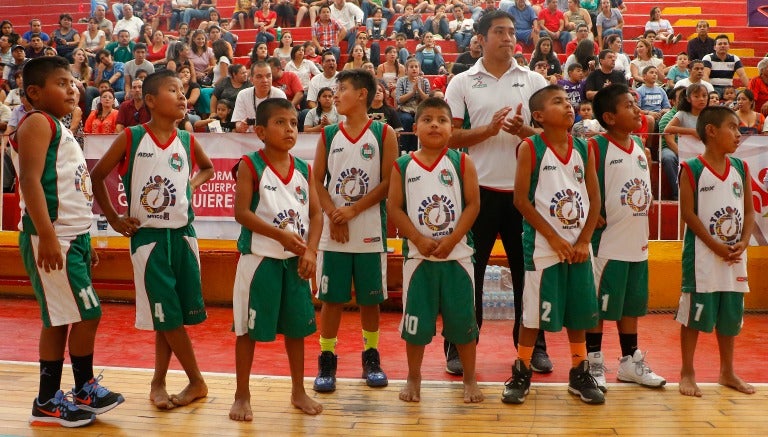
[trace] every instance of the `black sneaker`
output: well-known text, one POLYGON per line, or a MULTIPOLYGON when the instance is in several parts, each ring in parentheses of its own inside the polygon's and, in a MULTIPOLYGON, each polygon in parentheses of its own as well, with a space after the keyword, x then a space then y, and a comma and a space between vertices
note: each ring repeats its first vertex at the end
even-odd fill
POLYGON ((531 363, 530 367, 532 371, 544 374, 553 372, 553 365, 546 351, 542 349, 535 348, 531 359, 531 363))
POLYGON ((92 412, 81 410, 69 399, 70 393, 65 394, 60 389, 53 398, 42 404, 39 404, 37 398, 33 402, 32 413, 29 419, 29 424, 47 426, 56 425, 71 428, 85 426, 95 422, 95 416, 92 412))
POLYGON ((325 351, 318 356, 318 374, 314 381, 313 388, 316 392, 331 392, 335 391, 337 363, 337 357, 333 352, 325 351))
POLYGON ((363 369, 362 378, 366 380, 366 384, 370 387, 386 387, 388 384, 388 380, 386 375, 381 368, 380 363, 380 356, 378 350, 375 348, 371 348, 362 352, 362 367, 363 369))
POLYGON ((601 404, 605 402, 605 398, 603 393, 599 388, 595 379, 590 373, 590 368, 588 360, 583 360, 578 366, 570 369, 568 391, 573 394, 579 395, 582 401, 589 404, 601 404))
POLYGON ((124 402, 124 397, 119 393, 112 392, 105 387, 99 384, 103 376, 99 376, 88 381, 79 391, 74 393, 75 403, 79 409, 91 412, 97 414, 101 414, 107 412, 124 402))
POLYGON ((459 376, 463 375, 463 366, 460 359, 457 348, 454 344, 448 344, 448 350, 446 356, 446 366, 445 371, 450 374, 459 376))
POLYGON ((531 382, 532 373, 531 369, 527 368, 521 360, 517 359, 512 368, 512 376, 505 383, 505 388, 502 397, 502 402, 510 404, 522 404, 525 400, 526 395, 529 393, 531 382))

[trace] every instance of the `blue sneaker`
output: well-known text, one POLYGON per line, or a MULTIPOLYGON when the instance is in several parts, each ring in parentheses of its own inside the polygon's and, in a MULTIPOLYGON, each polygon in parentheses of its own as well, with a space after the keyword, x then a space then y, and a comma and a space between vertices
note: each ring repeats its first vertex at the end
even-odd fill
POLYGON ((79 409, 91 412, 97 414, 102 414, 109 411, 118 405, 124 402, 124 397, 119 393, 112 392, 99 384, 102 378, 101 374, 86 383, 78 392, 74 393, 75 399, 75 403, 79 409))
POLYGON ((362 378, 366 379, 366 384, 370 387, 386 387, 388 384, 388 380, 386 375, 380 367, 380 356, 378 351, 375 347, 362 352, 362 363, 363 371, 362 378))
POLYGON ((32 413, 29 419, 30 425, 40 425, 47 426, 56 425, 70 428, 86 426, 96 421, 93 413, 79 409, 70 399, 71 393, 65 394, 62 390, 58 390, 53 398, 40 405, 38 398, 33 401, 32 413))
POLYGON ((333 352, 325 351, 318 356, 318 374, 313 385, 313 390, 317 392, 331 392, 335 391, 336 387, 337 356, 333 352))

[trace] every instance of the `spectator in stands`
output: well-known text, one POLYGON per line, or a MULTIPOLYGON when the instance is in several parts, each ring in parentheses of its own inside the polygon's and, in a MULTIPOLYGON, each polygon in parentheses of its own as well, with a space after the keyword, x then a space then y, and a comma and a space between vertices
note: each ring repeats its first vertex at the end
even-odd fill
POLYGON ((79 48, 76 48, 73 53, 73 61, 70 67, 71 74, 77 82, 78 89, 82 96, 85 96, 85 90, 92 77, 93 70, 88 63, 87 57, 84 50, 79 48))
MULTIPOLYGON (((178 72, 181 66, 192 66, 190 59, 191 50, 188 44, 184 42, 178 41, 170 45, 166 60, 166 68, 170 70, 178 72)), ((192 68, 192 80, 196 82, 196 76, 194 68, 192 68)))
POLYGON ((260 9, 256 11, 253 17, 254 26, 257 31, 255 42, 273 42, 275 39, 275 25, 277 17, 276 13, 270 9, 271 4, 271 0, 262 0, 261 7, 260 9))
POLYGON ((49 35, 42 31, 42 25, 40 19, 34 18, 29 22, 30 30, 24 33, 21 37, 20 44, 24 46, 28 45, 31 41, 31 37, 36 34, 39 35, 44 45, 50 45, 51 41, 49 35))
POLYGON ((141 33, 141 28, 144 24, 142 20, 133 14, 133 7, 129 4, 123 4, 123 18, 117 21, 115 24, 113 32, 113 39, 116 39, 120 30, 126 30, 129 32, 131 40, 137 39, 141 33))
POLYGON ((565 30, 565 20, 563 12, 557 9, 557 0, 547 0, 547 7, 541 10, 538 15, 538 22, 540 30, 540 37, 548 36, 554 41, 560 41, 561 46, 564 50, 571 38, 571 33, 565 30))
MULTIPOLYGON (((97 92, 96 96, 92 101, 90 108, 90 111, 86 112, 94 111, 96 110, 100 99, 99 95, 105 91, 111 89, 114 95, 114 90, 112 90, 111 84, 108 80, 102 80, 97 84, 97 92)), ((115 109, 119 108, 121 102, 115 97, 113 105, 115 109)))
MULTIPOLYGON (((13 45, 11 44, 7 35, 0 35, 0 67, 4 67, 9 64, 13 62, 12 49, 13 45)), ((0 83, 2 83, 1 79, 0 83)))
POLYGON ((252 64, 259 61, 265 61, 269 56, 268 50, 268 46, 266 42, 260 42, 255 44, 251 52, 250 59, 250 63, 252 64))
POLYGON ((195 30, 192 35, 192 42, 190 46, 190 50, 189 59, 195 71, 196 82, 202 86, 211 86, 213 79, 213 72, 216 62, 212 49, 207 46, 207 37, 204 31, 200 30, 195 30))
POLYGON ((230 20, 222 18, 219 11, 213 7, 208 9, 208 14, 207 18, 199 20, 198 29, 208 30, 210 26, 221 26, 225 23, 231 24, 230 20))
POLYGON ((639 96, 638 105, 644 114, 651 116, 657 121, 671 108, 666 93, 658 84, 659 72, 656 67, 651 65, 644 67, 642 74, 644 79, 643 84, 636 89, 639 96))
POLYGON ((348 45, 348 53, 350 53, 355 41, 357 33, 357 26, 364 24, 364 15, 362 9, 353 3, 342 0, 334 0, 330 8, 331 16, 345 31, 345 35, 348 45))
MULTIPOLYGON (((422 74, 419 61, 415 59, 409 59, 406 64, 406 76, 399 78, 396 85, 396 89, 395 98, 397 103, 398 115, 400 119, 403 131, 411 133, 413 129, 415 111, 419 103, 428 97, 430 86, 429 82, 422 74)), ((401 151, 409 152, 417 150, 417 138, 413 135, 406 135, 401 138, 400 145, 401 151)))
POLYGON ((139 71, 145 71, 149 74, 154 73, 155 69, 154 65, 150 62, 146 60, 147 46, 143 43, 138 43, 134 45, 133 52, 133 59, 125 63, 124 68, 124 72, 127 83, 131 83, 136 78, 139 71))
POLYGON ((7 36, 11 45, 19 44, 21 38, 18 34, 13 31, 13 27, 12 23, 8 20, 3 20, 0 24, 0 35, 7 36))
POLYGON ((136 79, 131 84, 130 99, 126 99, 119 107, 116 123, 115 133, 120 133, 126 128, 149 122, 151 116, 148 108, 144 105, 142 93, 142 87, 143 81, 136 79))
POLYGON ((765 115, 768 114, 768 58, 763 58, 758 62, 757 67, 759 74, 750 80, 748 88, 755 95, 756 108, 765 115))
POLYGON ((423 33, 424 29, 423 23, 419 14, 415 13, 414 5, 410 4, 406 4, 402 15, 396 19, 393 25, 393 33, 391 38, 396 39, 397 33, 402 33, 409 39, 420 39, 420 37, 423 33))
MULTIPOLYGON (((650 44, 652 51, 652 56, 663 60, 664 55, 662 50, 654 45, 656 39, 656 35, 655 31, 651 30, 646 30, 643 34, 642 38, 646 40, 650 44)), ((634 55, 637 58, 637 50, 636 48, 634 55)))
POLYGON ((728 36, 724 34, 720 34, 715 39, 715 49, 714 53, 705 55, 703 59, 705 68, 704 75, 704 80, 710 82, 721 97, 725 87, 729 86, 733 86, 733 76, 738 75, 742 85, 745 86, 750 83, 742 63, 739 57, 728 53, 730 46, 730 41, 728 36))
MULTIPOLYGON (((677 109, 680 99, 685 99, 686 88, 681 87, 667 89, 667 94, 671 107, 670 111, 662 116, 658 123, 658 131, 662 134, 659 139, 661 150, 659 157, 661 163, 665 153, 662 149, 670 147, 667 142, 668 137, 673 143, 674 150, 677 151, 676 135, 672 135, 664 134, 667 126, 677 113, 677 109)), ((677 157, 674 151, 674 157, 672 164, 667 161, 666 165, 675 165, 666 169, 662 161, 662 168, 670 183, 674 183, 675 179, 669 177, 666 173, 669 171, 676 171, 678 163, 674 161, 677 157)), ((667 160, 671 159, 668 155, 667 160)))
POLYGON ((23 88, 23 84, 22 69, 14 71, 13 78, 17 86, 9 91, 6 96, 3 103, 8 106, 12 110, 21 105, 22 105, 23 88))
POLYGON ((425 31, 423 38, 423 45, 416 50, 415 58, 419 62, 420 68, 422 74, 430 75, 447 74, 447 71, 445 67, 445 62, 438 48, 435 44, 435 40, 430 31, 425 31))
MULTIPOLYGON (((571 32, 571 40, 578 39, 578 34, 579 26, 583 24, 587 26, 587 37, 592 38, 592 31, 593 23, 589 12, 585 8, 581 7, 579 0, 567 0, 568 9, 564 12, 565 26, 565 31, 571 32)), ((566 53, 569 54, 566 47, 566 53)))
POLYGON ((302 102, 304 99, 304 89, 298 76, 294 73, 285 71, 279 58, 271 57, 267 61, 270 67, 272 76, 272 86, 283 91, 287 99, 291 101, 297 110, 301 109, 302 102))
POLYGON ((18 44, 13 46, 11 50, 13 61, 12 63, 8 64, 4 67, 3 77, 5 81, 4 88, 7 91, 17 88, 16 73, 21 71, 26 62, 28 61, 24 47, 18 44))
POLYGON ((389 93, 386 84, 380 80, 377 83, 377 90, 371 105, 368 110, 369 118, 375 121, 379 121, 383 123, 388 124, 393 127, 394 131, 398 132, 402 131, 402 126, 396 110, 387 103, 389 99, 389 93))
POLYGON ((763 114, 755 111, 755 96, 749 89, 745 89, 738 92, 736 98, 736 111, 740 121, 739 126, 739 131, 744 135, 755 135, 763 132, 763 126, 765 122, 765 118, 763 114))
POLYGON ((78 47, 80 40, 80 36, 78 32, 72 28, 72 16, 66 13, 59 16, 59 28, 53 31, 52 38, 59 56, 61 56, 72 62, 72 52, 78 47))
POLYGON ((683 52, 677 56, 675 65, 670 68, 666 76, 666 84, 668 88, 674 88, 675 83, 690 76, 690 72, 688 68, 689 60, 687 53, 683 52))
POLYGON ((515 0, 514 6, 509 7, 508 12, 514 18, 515 31, 515 35, 518 42, 525 45, 535 45, 538 41, 540 30, 537 15, 532 6, 528 5, 525 0, 515 0))
POLYGON ((232 62, 232 59, 229 54, 229 47, 226 41, 219 39, 212 43, 212 50, 216 64, 213 70, 212 86, 216 86, 221 81, 228 77, 228 69, 232 62))
POLYGON ((345 120, 344 116, 338 114, 333 99, 334 93, 331 88, 325 87, 318 91, 318 106, 307 113, 304 119, 303 126, 303 132, 321 132, 326 126, 339 123, 345 120))
MULTIPOLYGON (((372 40, 383 40, 387 39, 387 27, 389 22, 387 18, 384 18, 382 9, 377 7, 373 11, 371 15, 366 20, 366 29, 369 35, 372 40)), ((371 4, 366 2, 365 4, 371 4)))
POLYGON ((293 0, 276 0, 274 8, 277 18, 277 26, 288 28, 293 27, 295 22, 295 15, 299 8, 295 5, 293 0))
POLYGON ((44 56, 45 52, 44 50, 46 47, 41 37, 41 35, 37 34, 33 34, 28 38, 30 38, 29 43, 25 50, 25 55, 27 59, 33 59, 44 56))
POLYGON ((660 41, 664 41, 668 44, 673 44, 678 42, 682 37, 681 33, 675 34, 671 23, 667 20, 661 18, 661 10, 657 5, 650 10, 650 20, 645 25, 645 31, 654 30, 656 40, 660 41))
POLYGON ((125 63, 133 59, 133 50, 135 46, 135 42, 131 40, 130 34, 128 30, 123 29, 118 32, 117 41, 109 42, 104 49, 111 53, 115 61, 125 63))
POLYGON ((355 44, 362 46, 364 48, 367 59, 374 65, 374 76, 375 74, 375 69, 380 62, 380 45, 378 41, 372 41, 369 37, 367 31, 363 30, 356 35, 355 44), (366 47, 369 42, 371 43, 370 47, 366 47))
POLYGON ((604 39, 610 35, 614 34, 619 35, 623 40, 623 28, 624 22, 623 17, 619 9, 611 6, 611 0, 601 0, 600 7, 600 12, 597 16, 596 24, 597 30, 597 37, 598 43, 602 49, 603 47, 604 39))
MULTIPOLYGON (((96 67, 96 72, 94 76, 94 81, 108 80, 115 92, 115 97, 119 100, 123 100, 125 95, 124 88, 124 63, 113 60, 112 54, 108 50, 103 50, 98 53, 99 62, 96 67)), ((86 107, 90 107, 91 101, 94 97, 98 96, 97 92, 90 99, 86 101, 86 107)), ((88 88, 90 91, 93 87, 88 88)))
POLYGON ((284 66, 291 60, 292 56, 291 57, 293 46, 293 38, 291 32, 287 31, 283 31, 278 45, 273 52, 273 56, 279 58, 284 66))
POLYGON ((567 70, 567 78, 562 79, 557 82, 565 91, 568 96, 568 100, 575 109, 579 108, 579 106, 583 101, 587 101, 584 95, 585 82, 584 78, 585 76, 583 67, 578 63, 572 63, 567 70))
POLYGON ((361 69, 364 63, 369 62, 369 61, 365 53, 365 48, 359 44, 355 44, 352 48, 351 54, 346 64, 344 65, 343 70, 357 69, 361 69))
POLYGON ((649 66, 654 66, 660 71, 665 71, 666 67, 663 62, 663 60, 652 56, 651 53, 652 48, 650 43, 645 38, 637 41, 637 56, 630 64, 630 70, 636 86, 640 86, 644 81, 643 71, 649 66))
POLYGON ((216 7, 217 0, 194 0, 192 4, 193 7, 188 7, 184 9, 182 16, 182 22, 190 24, 192 19, 196 19, 202 21, 208 21, 210 17, 209 10, 216 7))
POLYGON ((101 5, 97 5, 94 10, 93 17, 97 20, 98 28, 103 31, 105 35, 109 35, 110 39, 113 32, 114 24, 105 16, 106 10, 105 6, 101 5))
POLYGON ((168 38, 177 41, 181 41, 187 44, 190 44, 191 35, 189 25, 186 23, 181 23, 178 27, 177 35, 174 36, 169 34, 168 38))
POLYGON ((469 66, 475 65, 475 62, 483 56, 482 47, 478 40, 476 35, 470 39, 469 44, 469 50, 459 55, 456 60, 456 63, 460 63, 469 66))
POLYGON ((540 61, 546 62, 547 66, 546 74, 545 75, 548 79, 555 76, 562 76, 562 67, 556 54, 553 49, 553 40, 543 35, 539 40, 533 53, 530 60, 530 64, 535 65, 540 61))
POLYGON ((86 134, 114 134, 116 131, 116 126, 117 116, 119 111, 115 109, 114 105, 115 99, 113 91, 107 88, 100 96, 96 110, 91 111, 85 123, 84 130, 86 134))
POLYGON ((389 94, 394 92, 397 80, 405 75, 405 68, 398 60, 398 52, 397 48, 393 46, 390 46, 385 49, 385 61, 378 66, 376 76, 380 81, 384 83, 389 94))
MULTIPOLYGON (((183 22, 184 10, 194 8, 194 0, 172 0, 172 10, 169 28, 170 31, 176 30, 177 25, 183 22)), ((185 24, 189 25, 188 20, 185 24)))
MULTIPOLYGON (((566 58, 573 53, 580 42, 586 39, 590 39, 591 34, 587 25, 582 23, 583 24, 579 24, 575 33, 575 38, 568 43, 565 48, 565 52, 566 58)), ((595 55, 599 54, 599 47, 596 41, 593 41, 594 51, 595 55)))
POLYGON ((231 64, 228 68, 228 76, 217 83, 210 99, 210 114, 215 113, 218 102, 225 100, 231 102, 235 102, 238 94, 242 90, 252 86, 249 80, 249 73, 247 68, 240 64, 231 64))
POLYGON ((140 31, 139 37, 134 41, 138 43, 143 43, 146 45, 150 45, 152 42, 152 36, 153 28, 151 24, 146 23, 141 26, 140 31))
POLYGON ((159 30, 154 30, 152 37, 152 44, 147 47, 147 60, 153 64, 156 69, 161 66, 164 67, 166 63, 166 56, 168 49, 168 45, 165 39, 163 32, 159 30))
POLYGON ((688 53, 690 60, 701 60, 707 55, 715 51, 715 40, 708 36, 709 24, 706 20, 702 20, 697 23, 696 27, 697 37, 688 41, 686 52, 688 53))
POLYGON ((311 78, 322 73, 315 63, 304 58, 304 54, 305 50, 303 45, 293 46, 291 50, 291 60, 285 64, 285 71, 295 73, 299 78, 305 93, 305 98, 302 106, 306 107, 306 98, 311 78))
POLYGON ((604 87, 608 85, 617 83, 626 84, 627 82, 622 73, 614 70, 616 56, 611 50, 605 49, 600 52, 598 57, 599 67, 593 71, 587 76, 585 84, 585 95, 586 99, 591 101, 596 93, 604 87))
POLYGON ((94 66, 96 62, 96 53, 106 47, 106 35, 104 31, 99 28, 98 21, 96 17, 90 17, 88 20, 88 28, 82 34, 80 40, 79 47, 85 51, 88 61, 91 66, 94 66))
MULTIPOLYGON (((200 85, 192 80, 192 72, 193 68, 187 65, 179 67, 178 76, 182 85, 182 91, 186 98, 187 107, 186 116, 190 119, 192 124, 198 121, 202 118, 196 111, 197 104, 202 95, 200 85)), ((204 107, 207 111, 208 106, 204 107)))
POLYGON ((203 130, 204 132, 223 133, 232 132, 235 126, 231 121, 231 117, 235 103, 225 99, 223 99, 218 101, 215 108, 215 113, 213 110, 208 118, 194 123, 194 130, 197 131, 203 130), (219 126, 218 128, 214 127, 213 122, 218 122, 219 126))
POLYGON ((235 53, 238 40, 238 36, 230 31, 230 21, 224 20, 221 24, 221 38, 228 42, 234 54, 235 53))
POLYGON ((675 88, 680 87, 684 87, 686 88, 693 84, 702 84, 707 89, 708 93, 714 92, 715 90, 712 84, 705 80, 704 79, 705 65, 703 60, 695 60, 690 63, 690 76, 675 83, 675 88))
POLYGON ((565 63, 562 68, 568 72, 570 65, 575 64, 581 65, 584 72, 588 73, 594 71, 596 67, 597 61, 593 51, 593 42, 588 39, 583 39, 577 46, 575 51, 567 58, 565 63))
POLYGON ((172 11, 170 1, 164 0, 151 0, 146 3, 142 16, 143 21, 151 25, 153 29, 159 28, 160 22, 165 21, 168 25, 172 11))
POLYGON ((232 27, 238 24, 240 29, 245 29, 245 19, 251 17, 252 17, 255 6, 253 0, 236 0, 235 3, 232 19, 232 27))
POLYGON ((281 90, 272 86, 272 76, 270 66, 264 61, 260 61, 251 65, 251 80, 253 86, 242 90, 237 96, 231 121, 235 123, 235 131, 241 133, 248 132, 255 123, 257 108, 260 103, 268 98, 286 98, 285 93, 281 90))
MULTIPOLYGON (((224 40, 222 36, 221 28, 217 24, 213 24, 207 28, 208 44, 212 49, 214 44, 218 41, 221 40, 225 47, 226 47, 227 55, 231 60, 234 56, 234 52, 233 48, 228 41, 224 40)), ((223 75, 226 76, 226 74, 223 75)))
POLYGON ((319 9, 319 16, 312 29, 312 41, 314 46, 318 52, 330 51, 334 54, 337 63, 340 56, 340 49, 339 45, 342 39, 345 35, 346 31, 338 22, 331 17, 331 7, 327 5, 322 5, 319 9))
POLYGON ((424 33, 428 32, 432 33, 434 38, 446 40, 450 35, 449 23, 446 14, 446 9, 445 4, 440 4, 435 6, 435 10, 433 15, 426 19, 424 27, 424 33))
POLYGON ((123 8, 124 4, 128 4, 128 0, 113 0, 111 9, 116 21, 122 19, 123 17, 123 8))
POLYGON ((471 18, 465 18, 463 9, 460 5, 453 6, 453 17, 455 18, 448 23, 451 38, 456 42, 458 53, 464 53, 469 45, 471 39, 474 35, 474 20, 471 18))
POLYGON ((307 104, 310 109, 317 107, 317 98, 319 90, 324 87, 329 87, 335 91, 337 89, 336 78, 337 73, 336 68, 337 65, 335 57, 331 51, 325 51, 322 55, 322 62, 323 74, 314 76, 310 81, 307 97, 307 104))

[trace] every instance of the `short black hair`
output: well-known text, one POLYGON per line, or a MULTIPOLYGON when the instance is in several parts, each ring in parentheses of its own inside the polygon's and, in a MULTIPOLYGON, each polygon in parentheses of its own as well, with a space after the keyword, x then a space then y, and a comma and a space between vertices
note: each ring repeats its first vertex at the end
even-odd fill
POLYGON ((488 37, 488 32, 491 26, 493 21, 499 19, 509 19, 514 25, 515 21, 513 17, 507 11, 496 9, 491 11, 485 12, 477 23, 476 32, 484 37, 488 37))
POLYGON ((282 64, 281 59, 275 56, 273 56, 266 59, 266 62, 269 66, 277 68, 282 69, 282 64))
POLYGON ((717 127, 721 126, 728 117, 735 117, 738 122, 739 119, 737 113, 727 106, 708 106, 702 110, 698 117, 696 125, 696 131, 702 142, 707 146, 708 140, 706 133, 706 125, 713 125, 717 127))
POLYGON ((544 102, 546 97, 550 94, 557 91, 563 91, 564 93, 564 88, 559 85, 553 84, 554 85, 549 85, 537 91, 530 97, 529 102, 529 107, 531 112, 544 110, 544 102))
POLYGON ((657 34, 657 32, 656 31, 652 29, 647 29, 649 30, 645 30, 643 34, 643 37, 646 38, 649 36, 647 35, 653 34, 655 37, 657 34))
POLYGON ((323 9, 329 9, 327 10, 331 11, 330 6, 329 4, 324 4, 320 6, 318 10, 318 13, 322 12, 323 9))
POLYGON ((599 60, 601 60, 605 59, 607 55, 613 53, 613 51, 609 49, 605 49, 601 51, 600 50, 598 57, 599 60))
POLYGON ((276 109, 284 109, 296 112, 292 102, 284 98, 268 98, 260 103, 256 112, 256 125, 258 126, 267 127, 270 117, 272 116, 276 109))
POLYGON ((606 129, 610 128, 603 119, 603 115, 606 113, 616 113, 619 96, 630 93, 630 90, 628 86, 624 84, 612 84, 599 90, 595 95, 592 102, 593 106, 594 118, 598 120, 599 124, 606 129))
POLYGON ((436 97, 428 97, 421 102, 418 106, 416 110, 415 115, 414 122, 417 122, 425 110, 432 108, 444 110, 447 114, 449 118, 452 118, 452 112, 450 107, 447 102, 443 99, 436 97))
POLYGON ((582 65, 577 62, 569 65, 567 69, 567 73, 571 73, 574 70, 579 69, 583 70, 584 69, 582 65))
POLYGON ((160 89, 161 83, 171 78, 177 78, 176 72, 172 70, 160 70, 162 71, 155 72, 149 75, 144 80, 142 86, 142 98, 145 99, 147 95, 157 95, 160 89))
POLYGON ((642 75, 644 76, 646 74, 652 69, 657 69, 657 67, 652 65, 647 65, 649 66, 644 67, 642 71, 642 75))
POLYGON ((147 50, 147 46, 145 43, 139 42, 135 44, 132 51, 134 53, 138 50, 147 50))
POLYGON ((695 60, 690 61, 689 66, 689 68, 691 68, 696 64, 698 64, 705 65, 703 60, 699 59, 695 59, 695 60))
POLYGON ((715 42, 716 41, 720 39, 724 39, 730 42, 730 39, 728 35, 724 34, 720 34, 715 38, 715 42))
POLYGON ((68 60, 59 56, 41 57, 29 60, 24 66, 22 75, 23 83, 25 90, 31 86, 37 86, 41 88, 45 86, 46 78, 56 70, 63 70, 70 71, 70 65, 68 60))
POLYGON ((337 83, 347 82, 351 84, 356 90, 363 89, 367 90, 367 107, 370 107, 375 96, 376 90, 376 80, 372 74, 365 70, 359 69, 353 69, 349 70, 343 70, 336 75, 337 83))

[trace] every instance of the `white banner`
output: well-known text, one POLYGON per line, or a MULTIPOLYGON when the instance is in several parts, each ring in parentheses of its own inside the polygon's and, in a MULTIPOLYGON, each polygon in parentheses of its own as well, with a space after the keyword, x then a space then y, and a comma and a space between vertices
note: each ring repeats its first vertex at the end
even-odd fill
MULTIPOLYGON (((755 211, 756 228, 750 241, 751 245, 768 245, 768 187, 766 187, 766 177, 768 173, 768 136, 753 135, 745 136, 733 156, 740 158, 747 163, 751 177, 752 198, 755 211)), ((679 156, 681 161, 696 157, 704 152, 704 143, 691 136, 685 135, 678 138, 679 156)))

